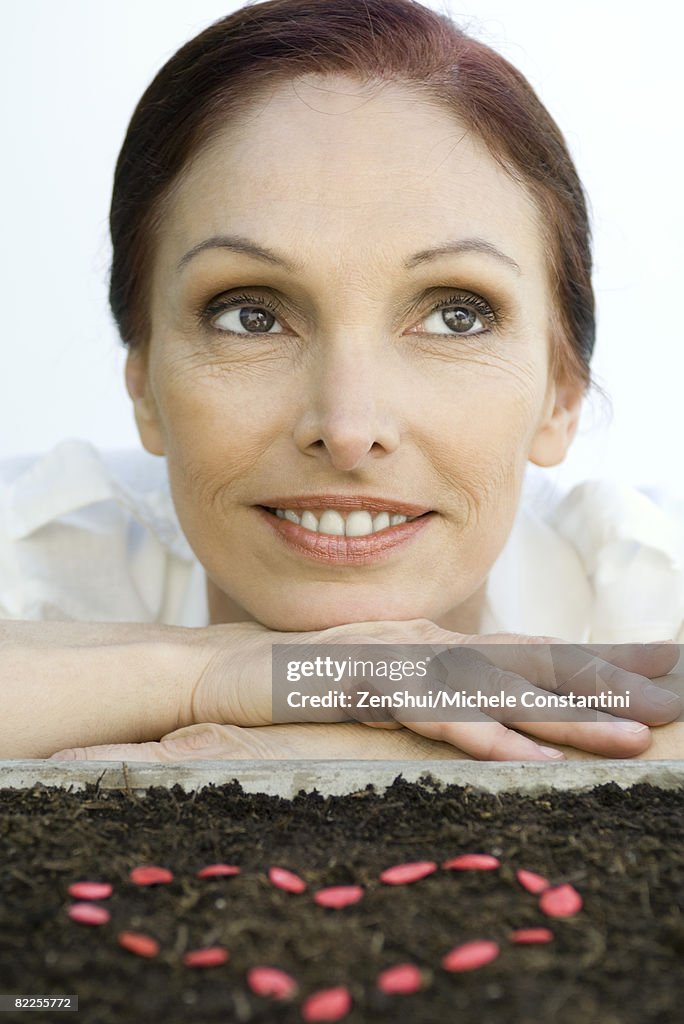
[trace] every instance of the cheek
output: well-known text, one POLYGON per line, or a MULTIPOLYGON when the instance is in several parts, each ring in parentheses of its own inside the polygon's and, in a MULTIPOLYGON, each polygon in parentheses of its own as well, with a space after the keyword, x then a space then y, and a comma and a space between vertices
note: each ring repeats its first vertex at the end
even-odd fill
POLYGON ((446 449, 459 453, 463 458, 476 464, 509 463, 518 452, 524 459, 542 409, 545 397, 545 380, 534 366, 502 367, 498 373, 483 374, 481 378, 462 381, 460 386, 449 394, 442 394, 441 399, 433 405, 431 420, 433 432, 438 435, 446 449))
POLYGON ((446 485, 445 489, 452 497, 450 510, 456 522, 475 532, 486 527, 487 536, 479 539, 498 545, 498 533, 510 526, 518 503, 531 443, 544 399, 544 377, 534 366, 507 366, 479 377, 435 405, 440 411, 439 417, 433 416, 419 443, 422 450, 429 453, 432 466, 446 485))
POLYGON ((224 512, 223 504, 240 498, 255 467, 268 467, 268 453, 272 451, 274 437, 283 436, 289 407, 291 413, 294 396, 287 391, 287 375, 268 373, 268 380, 260 379, 258 371, 220 367, 186 358, 166 368, 159 391, 159 405, 165 429, 168 473, 176 507, 191 518, 198 516, 196 510, 224 512))

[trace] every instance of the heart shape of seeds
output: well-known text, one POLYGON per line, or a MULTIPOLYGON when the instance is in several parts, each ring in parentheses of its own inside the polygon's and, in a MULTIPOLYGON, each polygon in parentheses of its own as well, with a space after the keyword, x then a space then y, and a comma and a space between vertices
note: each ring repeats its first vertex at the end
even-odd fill
MULTIPOLYGON (((389 886, 415 884, 438 871, 496 871, 502 864, 496 856, 480 853, 462 853, 440 863, 426 860, 392 865, 379 874, 379 883, 389 886)), ((520 868, 514 873, 521 887, 537 898, 538 908, 545 917, 562 918, 573 916, 583 908, 582 896, 567 882, 553 886, 545 877, 525 868, 520 868)), ((105 925, 111 917, 108 909, 96 902, 110 898, 115 890, 110 882, 83 880, 68 885, 68 894, 77 900, 66 909, 73 922, 91 926, 105 925)), ((292 975, 273 964, 255 964, 246 971, 245 983, 253 994, 268 1000, 293 1000, 300 995, 301 984, 292 975)), ((352 1009, 351 991, 346 984, 337 984, 308 994, 299 1005, 302 1019, 307 1022, 338 1021, 352 1009)), ((452 973, 480 969, 502 954, 499 942, 484 937, 460 943, 444 953, 439 964, 443 970, 452 973)), ((380 972, 376 978, 376 988, 388 995, 405 997, 427 987, 426 973, 413 963, 399 963, 380 972)), ((360 884, 325 886, 313 892, 313 902, 319 906, 339 911, 362 900, 366 892, 360 884)), ((134 930, 123 930, 118 933, 117 942, 122 949, 139 957, 151 959, 159 955, 162 946, 153 936, 134 930)), ((230 951, 220 945, 184 951, 181 962, 188 968, 220 967, 230 959, 230 951)), ((296 898, 309 899, 307 882, 291 870, 278 865, 268 869, 269 883, 296 898)), ((146 863, 130 870, 129 881, 138 886, 151 888, 173 882, 175 875, 167 868, 146 863)), ((509 943, 524 945, 552 942, 554 934, 547 926, 516 928, 508 936, 509 943)), ((242 871, 239 865, 216 863, 201 868, 194 876, 199 880, 240 875, 242 871)))

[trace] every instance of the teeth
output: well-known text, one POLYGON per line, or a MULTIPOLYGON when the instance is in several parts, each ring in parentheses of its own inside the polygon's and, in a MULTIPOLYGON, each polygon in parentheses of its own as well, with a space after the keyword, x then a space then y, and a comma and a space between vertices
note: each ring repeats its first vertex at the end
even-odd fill
POLYGON ((336 536, 346 536, 355 537, 369 535, 406 522, 409 517, 404 515, 381 512, 374 516, 366 510, 356 510, 348 513, 346 519, 336 510, 325 510, 319 519, 312 511, 306 510, 299 514, 289 509, 275 509, 275 515, 282 519, 286 519, 311 531, 336 536))
POLYGON ((317 532, 319 529, 319 524, 316 516, 311 511, 304 511, 301 516, 300 525, 307 529, 317 532))
POLYGON ((346 536, 364 536, 372 533, 374 529, 372 517, 369 512, 360 510, 351 512, 347 517, 346 521, 345 532, 346 536))
POLYGON ((318 532, 339 536, 345 536, 345 523, 343 517, 337 512, 333 510, 326 510, 321 516, 318 522, 318 532))
POLYGON ((390 517, 388 512, 381 512, 374 517, 373 522, 373 531, 377 532, 382 529, 390 527, 390 517))

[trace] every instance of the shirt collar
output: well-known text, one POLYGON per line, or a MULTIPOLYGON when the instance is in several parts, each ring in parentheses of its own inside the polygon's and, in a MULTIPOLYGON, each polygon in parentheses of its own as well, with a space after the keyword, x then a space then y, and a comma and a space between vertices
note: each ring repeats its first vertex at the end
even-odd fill
POLYGON ((100 452, 91 443, 81 439, 65 439, 36 460, 7 486, 5 496, 5 530, 12 540, 24 539, 53 521, 98 502, 113 500, 123 505, 179 557, 187 561, 195 561, 195 556, 180 527, 166 478, 162 478, 158 486, 140 492, 132 490, 104 461, 100 452))

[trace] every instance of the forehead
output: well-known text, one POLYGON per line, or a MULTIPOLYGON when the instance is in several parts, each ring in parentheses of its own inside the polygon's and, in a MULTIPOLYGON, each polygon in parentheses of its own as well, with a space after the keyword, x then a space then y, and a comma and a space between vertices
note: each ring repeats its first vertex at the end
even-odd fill
POLYGON ((457 116, 405 84, 377 82, 365 85, 343 76, 308 75, 283 83, 253 101, 245 113, 198 152, 174 189, 162 230, 161 255, 170 259, 208 236, 231 230, 254 236, 254 221, 263 226, 261 240, 283 250, 283 238, 293 237, 313 246, 337 244, 340 252, 349 248, 357 255, 400 244, 403 222, 412 233, 403 247, 411 250, 455 232, 461 236, 482 235, 528 264, 543 262, 537 210, 528 192, 507 175, 479 139, 457 116), (390 225, 396 224, 396 235, 388 236, 390 225))

